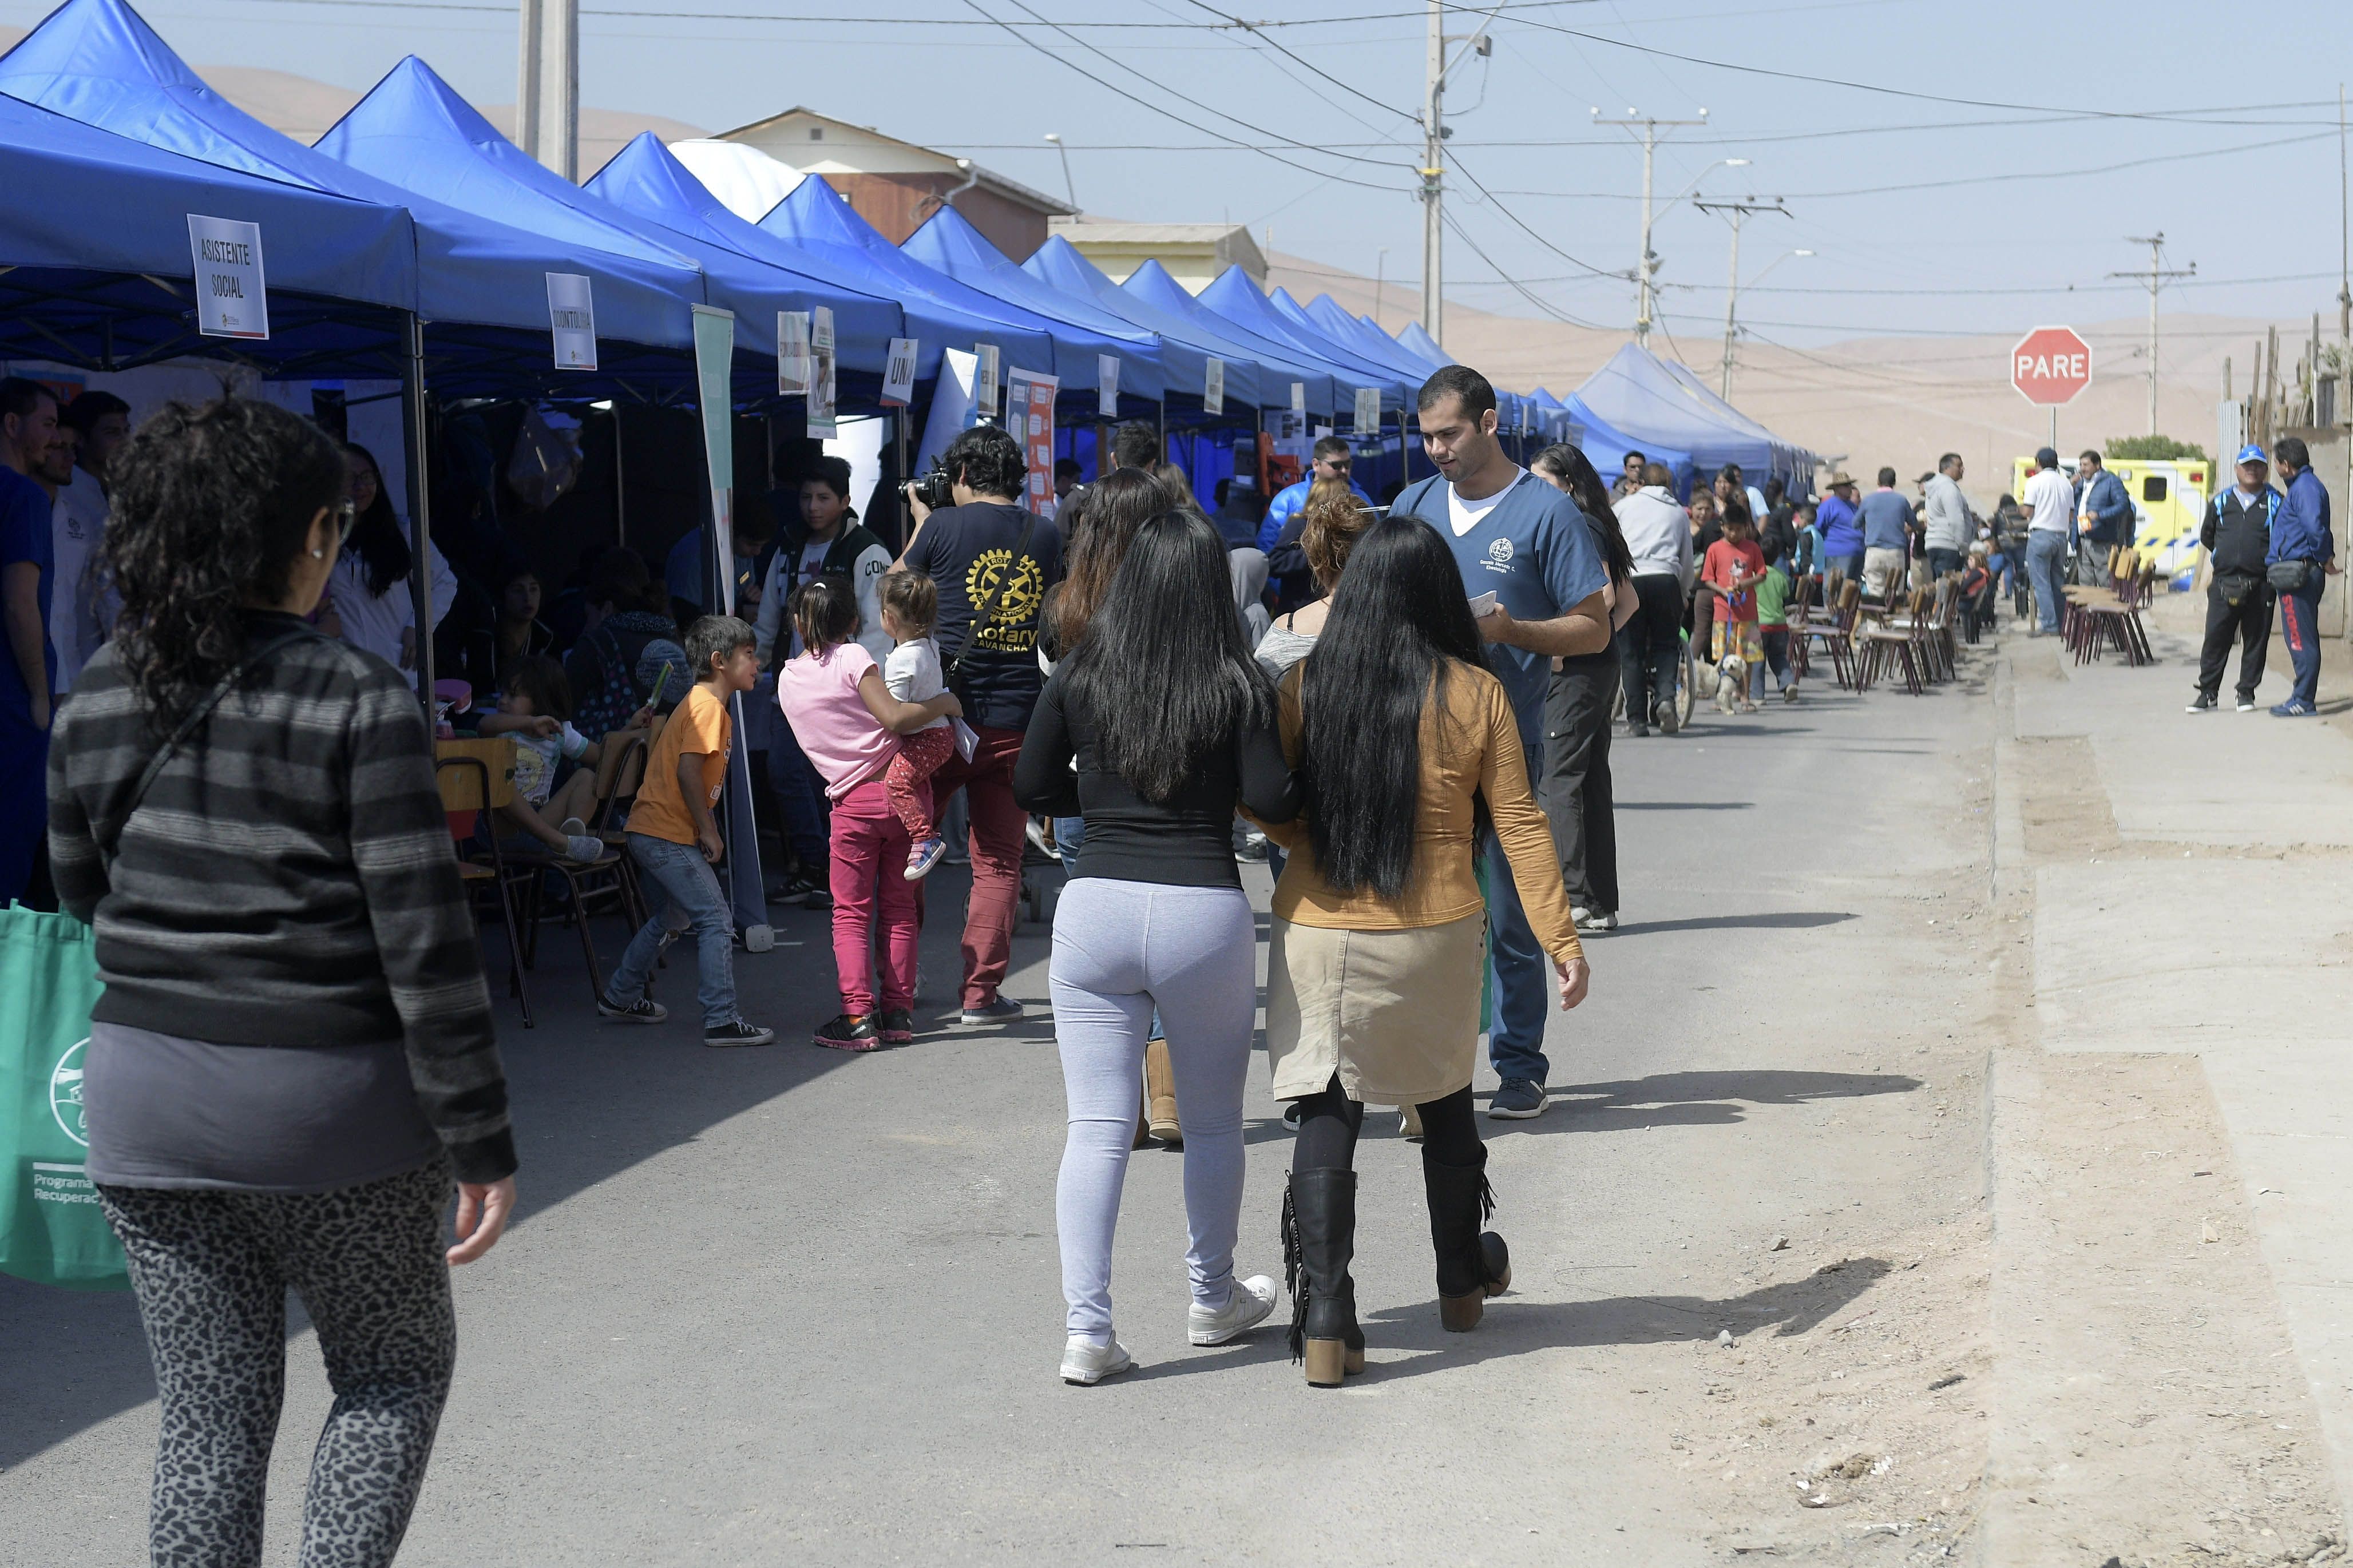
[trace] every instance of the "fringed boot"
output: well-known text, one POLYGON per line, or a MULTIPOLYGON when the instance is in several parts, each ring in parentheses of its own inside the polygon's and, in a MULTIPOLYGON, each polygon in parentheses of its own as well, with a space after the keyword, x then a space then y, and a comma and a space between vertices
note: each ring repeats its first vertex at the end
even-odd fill
POLYGON ((1314 1387, 1340 1387, 1347 1374, 1363 1373, 1366 1363, 1364 1337, 1356 1319, 1353 1282, 1347 1270, 1352 1260, 1357 1174, 1353 1171, 1326 1168, 1292 1173, 1286 1194, 1282 1218, 1286 1283, 1295 1303, 1289 1341, 1293 1361, 1303 1361, 1306 1381, 1314 1387))
POLYGON ((1485 1218, 1493 1213, 1494 1202, 1484 1175, 1486 1152, 1482 1145, 1477 1165, 1463 1167, 1442 1164, 1426 1144, 1423 1150, 1423 1169, 1434 1252, 1442 1328, 1450 1331, 1469 1331, 1482 1321, 1484 1299, 1502 1293, 1511 1284, 1509 1249, 1499 1234, 1481 1229, 1485 1218))

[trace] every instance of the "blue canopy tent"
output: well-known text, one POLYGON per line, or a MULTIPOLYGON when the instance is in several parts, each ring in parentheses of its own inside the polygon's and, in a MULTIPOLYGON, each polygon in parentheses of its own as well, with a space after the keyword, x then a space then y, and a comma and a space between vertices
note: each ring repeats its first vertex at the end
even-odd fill
MULTIPOLYGON (((1207 308, 1172 278, 1157 259, 1148 259, 1118 286, 1123 292, 1137 297, 1158 312, 1189 323, 1198 341, 1221 342, 1286 380, 1303 384, 1307 412, 1330 416, 1336 406, 1335 370, 1312 354, 1301 354, 1295 345, 1254 332, 1207 308)), ((1288 385, 1282 385, 1282 404, 1288 405, 1288 385)))
POLYGON ((69 0, 0 60, 0 91, 84 122, 218 166, 410 212, 417 239, 417 312, 427 323, 438 391, 600 391, 627 376, 658 376, 682 389, 691 379, 691 363, 683 353, 633 354, 625 344, 680 352, 691 346, 690 304, 703 300, 703 280, 695 269, 576 247, 552 246, 536 236, 402 190, 292 141, 237 109, 199 79, 123 0, 69 0), (557 371, 553 363, 546 279, 551 272, 589 276, 601 353, 597 373, 557 371))
MULTIPOLYGON (((1262 377, 1257 361, 1247 356, 1229 357, 1225 347, 1193 342, 1193 324, 1162 313, 1138 296, 1125 294, 1061 236, 1054 236, 1020 268, 1023 272, 1061 294, 1084 300, 1131 327, 1158 336, 1162 365, 1172 386, 1189 387, 1205 385, 1207 359, 1216 357, 1223 363, 1223 398, 1245 411, 1239 422, 1255 426, 1255 409, 1263 402, 1263 388, 1272 384, 1273 377, 1262 377)), ((1206 416, 1210 423, 1236 422, 1231 416, 1206 416)))
POLYGON ((1033 312, 983 293, 907 256, 869 224, 821 176, 805 178, 755 226, 791 245, 796 254, 824 264, 837 275, 856 278, 897 298, 913 320, 940 323, 941 341, 923 340, 918 379, 936 375, 941 347, 995 343, 1009 363, 1047 373, 1053 363, 1050 323, 1033 312))
POLYGON ((908 256, 978 290, 1030 310, 1050 322, 1061 395, 1094 396, 1100 377, 1097 356, 1111 355, 1120 359, 1120 395, 1156 403, 1170 392, 1194 389, 1172 386, 1162 363, 1158 336, 1024 272, 951 207, 942 206, 900 247, 908 256))
POLYGON ((1202 292, 1203 300, 1222 310, 1230 305, 1250 308, 1242 292, 1255 295, 1268 320, 1282 325, 1291 337, 1305 346, 1317 347, 1323 358, 1355 373, 1354 387, 1373 386, 1381 390, 1383 409, 1402 412, 1411 407, 1405 373, 1360 345, 1335 339, 1329 330, 1311 318, 1286 290, 1279 287, 1270 294, 1259 294, 1242 275, 1241 288, 1229 282, 1240 272, 1232 267, 1202 292))
POLYGON ((1746 475, 1760 476, 1779 472, 1786 482, 1802 482, 1810 476, 1794 473, 1799 449, 1779 440, 1749 421, 1722 413, 1694 386, 1676 377, 1656 356, 1630 342, 1577 390, 1568 404, 1588 423, 1611 426, 1649 455, 1653 444, 1684 451, 1696 468, 1712 470, 1725 463, 1737 463, 1746 475))
POLYGON ((765 325, 777 309, 805 309, 813 289, 822 302, 848 301, 865 357, 858 363, 870 384, 878 384, 887 339, 898 328, 897 308, 870 296, 843 294, 733 252, 677 237, 562 178, 510 143, 423 62, 413 56, 405 59, 316 143, 320 152, 404 189, 428 192, 453 206, 523 226, 549 239, 702 271, 708 300, 744 319, 737 342, 739 400, 754 401, 775 395, 774 340, 765 325))
POLYGON ((1415 390, 1431 371, 1389 337, 1342 309, 1328 294, 1320 294, 1303 307, 1285 289, 1278 289, 1271 298, 1279 309, 1296 312, 1305 325, 1321 331, 1331 341, 1375 364, 1388 367, 1409 391, 1415 390))
POLYGON ((0 208, 0 358, 49 361, 97 372, 118 372, 183 355, 221 356, 264 364, 286 375, 401 378, 406 370, 406 326, 416 301, 413 226, 405 211, 237 174, 127 139, 5 96, 0 96, 0 143, 8 146, 8 202, 0 208), (192 321, 195 284, 187 221, 190 213, 255 224, 261 229, 271 336, 263 342, 199 336, 192 321))
MULTIPOLYGON (((1622 472, 1626 454, 1640 450, 1646 461, 1664 464, 1673 475, 1673 489, 1678 496, 1688 496, 1695 467, 1691 454, 1661 442, 1636 440, 1597 416, 1574 393, 1565 404, 1557 404, 1583 430, 1576 443, 1606 482, 1614 482, 1622 472)), ((1539 395, 1549 399, 1548 392, 1539 395)))
MULTIPOLYGON (((1433 370, 1458 362, 1430 336, 1419 322, 1410 321, 1395 335, 1399 344, 1418 358, 1430 363, 1433 370)), ((1377 323, 1368 317, 1364 319, 1377 328, 1377 323)))
POLYGON ((1264 336, 1294 345, 1295 350, 1335 368, 1335 426, 1343 414, 1353 427, 1354 393, 1362 388, 1377 393, 1384 424, 1380 437, 1358 437, 1377 441, 1383 451, 1373 470, 1357 474, 1358 482, 1377 497, 1386 487, 1388 427, 1394 416, 1399 480, 1410 479, 1409 452, 1405 444, 1405 421, 1410 409, 1410 395, 1398 372, 1373 363, 1334 342, 1285 296, 1288 311, 1264 294, 1239 266, 1231 266, 1200 292, 1202 304, 1264 336))
MULTIPOLYGON (((919 304, 898 302, 871 279, 804 250, 731 212, 651 132, 640 132, 586 184, 587 191, 614 204, 660 237, 697 256, 729 257, 736 268, 749 263, 774 278, 792 280, 791 299, 766 306, 760 322, 739 327, 739 338, 758 337, 774 360, 775 310, 827 304, 834 312, 838 363, 879 388, 891 336, 911 336, 918 341, 918 377, 927 366, 923 355, 944 335, 964 326, 951 314, 929 311, 919 304)), ((927 363, 936 374, 936 353, 927 363)))
POLYGON ((1792 495, 1810 495, 1817 458, 1811 451, 1785 440, 1723 399, 1688 367, 1677 362, 1662 361, 1663 368, 1720 417, 1774 444, 1778 455, 1773 472, 1783 479, 1792 495))

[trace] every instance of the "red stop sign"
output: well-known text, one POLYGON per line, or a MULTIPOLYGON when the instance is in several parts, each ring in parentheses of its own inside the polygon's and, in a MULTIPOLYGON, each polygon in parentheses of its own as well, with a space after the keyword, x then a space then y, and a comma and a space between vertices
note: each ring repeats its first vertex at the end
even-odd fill
POLYGON ((2091 351, 2083 339, 2070 327, 2039 327, 2021 340, 2011 353, 2012 384, 2029 402, 2041 405, 2063 405, 2073 400, 2091 382, 2091 351))

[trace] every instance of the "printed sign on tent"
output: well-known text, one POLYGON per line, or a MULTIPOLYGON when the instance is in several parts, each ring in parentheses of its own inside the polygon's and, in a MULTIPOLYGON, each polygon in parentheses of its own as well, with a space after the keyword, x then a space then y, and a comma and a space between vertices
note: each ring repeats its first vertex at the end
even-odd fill
POLYGON ((884 406, 902 407, 911 403, 919 346, 918 339, 893 338, 890 342, 880 400, 884 406))
POLYGON ((187 216, 198 301, 198 327, 201 335, 264 341, 269 337, 259 225, 191 214, 187 216))
POLYGON ((1306 412, 1306 388, 1304 383, 1295 381, 1290 384, 1290 405, 1292 412, 1295 415, 1303 417, 1306 412))
POLYGON ((1014 367, 1008 373, 1006 428, 1020 443, 1028 469, 1024 500, 1028 509, 1043 516, 1051 516, 1054 499, 1051 483, 1054 460, 1054 401, 1059 384, 1059 378, 1014 367))
POLYGON ((554 364, 559 370, 595 371, 598 365, 590 279, 587 276, 550 272, 545 275, 553 339, 554 364))
POLYGON ((1353 434, 1361 438, 1377 438, 1380 433, 1380 395, 1377 388, 1359 387, 1355 392, 1353 434))
POLYGON ((1204 411, 1210 416, 1222 414, 1224 394, 1225 364, 1221 359, 1211 357, 1207 359, 1205 364, 1204 411))
POLYGON ((1103 420, 1115 419, 1119 414, 1117 404, 1121 365, 1118 357, 1112 355, 1098 355, 1099 415, 1103 420))
POLYGON ((813 363, 807 409, 807 435, 823 437, 836 436, 837 385, 836 381, 836 341, 833 313, 828 307, 816 307, 811 313, 811 352, 813 363))
POLYGON ((806 311, 778 311, 776 315, 776 352, 779 395, 806 395, 809 390, 812 370, 810 345, 810 314, 806 311))
POLYGON ((976 409, 982 418, 996 416, 999 409, 1000 354, 997 345, 981 343, 975 346, 978 362, 976 389, 977 396, 976 409))

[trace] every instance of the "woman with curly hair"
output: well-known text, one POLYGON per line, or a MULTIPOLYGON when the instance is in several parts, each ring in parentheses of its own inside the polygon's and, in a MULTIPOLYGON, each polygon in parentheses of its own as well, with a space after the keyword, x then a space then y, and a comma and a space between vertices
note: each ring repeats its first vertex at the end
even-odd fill
POLYGON ((396 669, 308 626, 352 518, 344 455, 318 429, 275 405, 229 397, 200 407, 167 404, 115 454, 106 557, 122 602, 114 637, 87 665, 57 723, 49 766, 49 839, 62 908, 92 925, 103 994, 93 1013, 83 1081, 90 1178, 125 1250, 154 1363, 162 1414, 149 1526, 153 1561, 248 1568, 262 1556, 264 1491, 285 1376, 284 1292, 301 1292, 335 1391, 304 1498, 303 1562, 391 1562, 421 1486, 455 1360, 455 1323, 447 1267, 480 1258, 497 1241, 513 1205, 514 1147, 475 931, 457 873, 418 700, 396 669), (453 1178, 459 1193, 455 1247, 441 1238, 453 1178))

